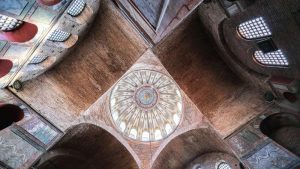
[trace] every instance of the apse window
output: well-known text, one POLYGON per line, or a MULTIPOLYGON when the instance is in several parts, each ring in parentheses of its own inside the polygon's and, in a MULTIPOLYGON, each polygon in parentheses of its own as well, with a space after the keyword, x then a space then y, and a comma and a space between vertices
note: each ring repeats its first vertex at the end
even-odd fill
POLYGON ((261 52, 263 51, 257 51, 254 53, 254 57, 256 61, 264 65, 271 66, 288 66, 289 64, 287 59, 281 50, 277 50, 277 51, 266 53, 261 52))
POLYGON ((216 169, 231 169, 231 168, 229 164, 223 161, 221 162, 217 165, 216 169))
POLYGON ((260 38, 265 37, 273 35, 272 34, 269 28, 266 23, 262 17, 258 17, 260 18, 257 18, 247 21, 243 23, 238 26, 238 31, 240 35, 244 38, 248 40, 260 38))

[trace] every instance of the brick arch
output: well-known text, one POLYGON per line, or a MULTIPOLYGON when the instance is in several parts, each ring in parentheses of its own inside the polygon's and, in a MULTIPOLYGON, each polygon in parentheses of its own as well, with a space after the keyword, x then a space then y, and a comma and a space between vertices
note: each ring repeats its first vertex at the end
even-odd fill
POLYGON ((194 159, 200 155, 211 152, 225 152, 229 154, 233 154, 230 150, 225 144, 211 128, 199 128, 193 127, 195 128, 187 128, 179 132, 173 137, 168 140, 154 155, 152 159, 151 166, 152 169, 160 169, 179 168, 183 168, 188 165, 194 159))
MULTIPOLYGON (((134 169, 139 167, 135 159, 131 153, 127 149, 115 136, 105 129, 96 125, 86 123, 82 123, 72 127, 67 130, 65 136, 48 152, 50 153, 55 150, 62 150, 60 149, 76 151, 78 156, 82 157, 82 159, 87 159, 84 165, 85 168, 89 168, 98 167, 114 169, 123 168, 130 168, 134 169)), ((67 166, 65 164, 55 161, 57 165, 67 166)), ((72 165, 72 163, 68 164, 72 169, 77 167, 72 165)), ((61 157, 57 159, 63 159, 61 157)), ((38 169, 44 169, 43 167, 38 169)))
POLYGON ((274 114, 269 116, 263 120, 262 121, 260 125, 260 129, 262 132, 264 134, 285 148, 297 155, 300 156, 300 117, 299 113, 277 113, 279 114, 274 114))

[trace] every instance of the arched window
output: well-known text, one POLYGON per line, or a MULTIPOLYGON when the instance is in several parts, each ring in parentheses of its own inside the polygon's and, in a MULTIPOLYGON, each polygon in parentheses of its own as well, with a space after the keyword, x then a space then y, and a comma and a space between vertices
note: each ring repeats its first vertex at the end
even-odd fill
POLYGON ((258 17, 258 18, 253 19, 245 22, 239 25, 238 28, 238 33, 244 38, 248 40, 250 40, 264 37, 271 36, 272 34, 269 28, 262 17, 258 17))
POLYGON ((3 40, 11 42, 18 42, 20 43, 28 41, 32 39, 37 34, 38 30, 37 26, 33 24, 26 22, 21 21, 14 18, 3 15, 0 14, 0 40, 3 40))
POLYGON ((48 40, 56 42, 63 42, 67 40, 71 35, 70 33, 59 30, 54 30, 50 35, 48 38, 48 40))
POLYGON ((84 9, 86 4, 84 1, 85 0, 75 0, 71 6, 69 8, 67 12, 68 14, 74 17, 78 16, 84 9))
POLYGON ((222 161, 217 165, 216 169, 231 169, 230 165, 224 161, 222 161))
POLYGON ((45 55, 37 55, 35 56, 31 59, 30 64, 37 64, 41 63, 47 59, 49 57, 45 55))
POLYGON ((0 14, 0 27, 1 31, 7 32, 8 31, 12 31, 18 28, 23 22, 14 18, 3 15, 0 14))
POLYGON ((277 50, 277 51, 266 53, 261 52, 263 51, 255 51, 254 56, 255 59, 258 63, 269 66, 288 66, 289 64, 287 59, 281 50, 277 50))

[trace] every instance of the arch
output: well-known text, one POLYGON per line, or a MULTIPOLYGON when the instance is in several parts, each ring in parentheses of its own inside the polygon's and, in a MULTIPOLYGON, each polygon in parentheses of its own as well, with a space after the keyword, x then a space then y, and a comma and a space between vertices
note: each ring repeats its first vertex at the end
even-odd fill
POLYGON ((214 152, 210 153, 207 153, 200 156, 195 159, 191 162, 190 163, 186 169, 228 169, 240 169, 242 168, 239 160, 236 158, 226 153, 214 152))
MULTIPOLYGON (((131 154, 121 142, 108 131, 98 126, 91 124, 85 124, 80 124, 73 127, 68 130, 65 135, 50 151, 42 156, 46 156, 50 153, 56 150, 70 150, 78 152, 76 157, 81 157, 81 159, 85 159, 83 164, 84 168, 93 168, 101 166, 101 168, 119 169, 126 168, 139 168, 134 158, 131 154)), ((73 168, 77 168, 71 162, 77 159, 69 156, 61 156, 58 158, 52 158, 52 163, 54 162, 58 168, 63 167, 66 169, 69 169, 65 167, 73 168), (67 159, 69 160, 68 164, 61 159, 67 159)), ((47 169, 40 166, 37 167, 40 169, 47 169)))
POLYGON ((4 59, 0 59, 0 78, 1 78, 8 74, 12 68, 13 66, 13 62, 9 60, 4 59))
POLYGON ((17 122, 23 119, 24 118, 24 114, 23 110, 19 107, 15 105, 11 104, 1 104, 0 107, 0 130, 4 129, 8 127, 15 122, 17 122))
POLYGON ((209 128, 202 128, 198 129, 193 129, 182 133, 173 138, 162 150, 157 153, 159 153, 153 162, 152 169, 178 168, 183 168, 199 155, 211 152, 216 152, 214 151, 231 153, 229 149, 221 139, 209 128))
POLYGON ((73 150, 63 149, 55 149, 57 150, 52 150, 47 153, 44 155, 42 157, 38 162, 37 167, 36 165, 37 168, 48 169, 52 169, 57 167, 64 168, 69 169, 67 168, 80 169, 85 167, 86 160, 87 162, 88 160, 89 159, 85 159, 79 152, 73 150))
POLYGON ((52 6, 57 4, 61 2, 63 0, 37 0, 38 3, 44 5, 48 6, 52 6))
POLYGON ((274 114, 269 116, 261 122, 260 127, 261 132, 279 144, 295 154, 299 156, 300 156, 300 115, 296 113, 277 113, 279 114, 274 114))
POLYGON ((20 27, 11 31, 4 32, 0 32, 0 40, 3 40, 11 42, 16 42, 21 43, 26 42, 34 38, 38 31, 38 27, 34 24, 26 22, 24 22, 20 27))

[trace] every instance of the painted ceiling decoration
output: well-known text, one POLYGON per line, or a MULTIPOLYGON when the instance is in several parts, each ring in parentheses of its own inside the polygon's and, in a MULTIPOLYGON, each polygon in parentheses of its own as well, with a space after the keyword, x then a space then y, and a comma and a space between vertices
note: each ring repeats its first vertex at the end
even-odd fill
POLYGON ((181 120, 183 107, 182 102, 182 98, 180 90, 175 82, 171 78, 164 74, 156 71, 148 70, 137 70, 129 73, 120 80, 113 88, 110 98, 110 109, 113 122, 121 133, 129 138, 140 141, 157 141, 165 138, 173 132, 179 124, 181 120))

